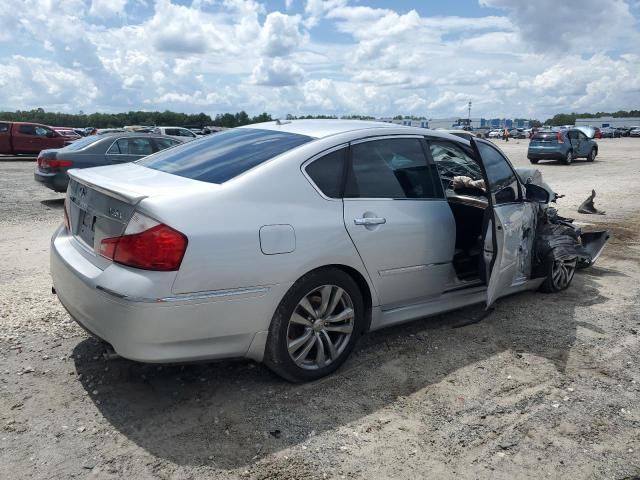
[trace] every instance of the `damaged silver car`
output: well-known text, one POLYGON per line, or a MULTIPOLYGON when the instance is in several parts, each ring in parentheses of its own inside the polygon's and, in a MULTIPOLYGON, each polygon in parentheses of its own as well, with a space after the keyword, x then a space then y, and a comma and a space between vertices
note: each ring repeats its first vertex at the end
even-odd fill
POLYGON ((51 271, 56 294, 75 320, 126 358, 147 362, 169 362, 241 357, 262 361, 281 376, 293 381, 313 380, 333 372, 345 361, 362 333, 477 303, 493 304, 499 297, 526 290, 562 291, 571 284, 576 268, 590 265, 601 253, 607 233, 585 234, 548 207, 555 196, 536 170, 516 171, 503 153, 489 141, 467 140, 445 133, 376 122, 296 120, 289 122, 272 122, 234 129, 158 153, 136 163, 68 172, 71 179, 65 205, 65 221, 52 238, 51 271))

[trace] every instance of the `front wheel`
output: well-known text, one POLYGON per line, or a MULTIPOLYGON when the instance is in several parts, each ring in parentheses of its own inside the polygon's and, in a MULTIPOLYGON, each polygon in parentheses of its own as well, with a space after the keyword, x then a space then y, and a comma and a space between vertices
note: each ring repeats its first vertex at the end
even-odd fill
POLYGON ((299 279, 291 288, 280 303, 273 317, 269 332, 264 360, 266 365, 276 373, 289 381, 297 382, 312 381, 334 372, 346 360, 363 328, 365 310, 361 293, 355 281, 343 271, 332 268, 314 271, 299 279))
POLYGON ((593 150, 592 148, 589 154, 588 153, 587 160, 588 162, 592 162, 594 161, 596 156, 596 152, 595 147, 593 150))
POLYGON ((542 292, 551 293, 555 293, 564 290, 570 286, 575 274, 577 263, 577 258, 561 260, 555 259, 551 256, 548 256, 545 260, 543 265, 544 273, 546 277, 540 288, 542 292))
POLYGON ((569 165, 572 163, 573 159, 573 154, 571 150, 569 150, 566 155, 563 161, 564 164, 569 165))

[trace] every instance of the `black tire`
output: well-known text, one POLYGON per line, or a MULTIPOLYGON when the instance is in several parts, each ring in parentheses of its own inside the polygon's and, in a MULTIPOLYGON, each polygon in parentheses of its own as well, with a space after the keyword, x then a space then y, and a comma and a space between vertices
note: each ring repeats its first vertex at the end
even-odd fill
MULTIPOLYGON (((344 271, 334 268, 326 268, 313 271, 300 278, 287 292, 275 312, 270 327, 265 352, 264 363, 275 373, 292 382, 303 382, 316 380, 332 373, 342 365, 353 349, 358 338, 363 332, 365 321, 365 309, 362 295, 356 282, 344 271), (315 332, 315 322, 309 315, 304 320, 314 323, 314 327, 304 326, 291 321, 294 314, 300 312, 300 304, 317 290, 328 286, 341 289, 347 296, 353 311, 352 330, 351 334, 335 333, 336 336, 344 335, 344 343, 339 346, 339 354, 323 367, 301 366, 291 357, 297 352, 289 353, 290 339, 290 328, 303 330, 300 339, 310 332, 309 341, 315 337, 320 343, 324 353, 326 347, 328 335, 335 335, 331 333, 315 332)), ((316 359, 309 362, 317 361, 318 347, 316 342, 307 355, 313 356, 314 348, 316 353, 316 359)))
POLYGON ((597 154, 595 148, 592 148, 587 157, 587 161, 589 162, 593 162, 594 161, 597 154))
POLYGON ((530 163, 533 164, 538 164, 539 160, 540 159, 537 159, 529 158, 530 163))
POLYGON ((573 154, 572 150, 569 150, 566 155, 564 159, 562 161, 565 165, 569 165, 572 163, 573 159, 573 154))
POLYGON ((555 260, 552 255, 548 255, 541 266, 545 279, 540 288, 541 291, 547 293, 556 293, 566 289, 569 287, 574 277, 577 265, 577 260, 555 260))

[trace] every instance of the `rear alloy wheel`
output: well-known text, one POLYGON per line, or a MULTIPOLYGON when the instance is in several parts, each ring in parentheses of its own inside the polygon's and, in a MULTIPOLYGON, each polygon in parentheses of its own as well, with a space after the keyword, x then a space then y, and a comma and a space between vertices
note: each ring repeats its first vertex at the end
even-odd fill
POLYGON ((573 154, 571 150, 569 150, 566 155, 563 161, 564 164, 569 165, 572 163, 573 159, 573 154))
POLYGON ((594 147, 590 152, 587 157, 587 161, 589 162, 593 162, 594 161, 596 156, 596 151, 594 147))
POLYGON ((351 351, 362 328, 364 309, 361 293, 353 279, 343 271, 335 269, 328 269, 309 273, 293 285, 280 304, 274 316, 270 329, 265 356, 265 363, 278 374, 291 381, 297 382, 314 380, 333 372, 345 361, 351 351))
POLYGON ((541 291, 549 293, 553 293, 561 291, 569 287, 575 274, 577 263, 577 258, 561 260, 549 257, 545 260, 544 269, 546 276, 545 280, 541 286, 541 291))

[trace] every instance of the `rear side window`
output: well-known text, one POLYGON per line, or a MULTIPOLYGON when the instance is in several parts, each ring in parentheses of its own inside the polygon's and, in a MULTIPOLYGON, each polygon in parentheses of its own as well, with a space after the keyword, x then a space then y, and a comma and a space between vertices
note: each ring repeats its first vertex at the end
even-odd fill
POLYGON ((154 140, 157 146, 157 150, 162 150, 179 144, 182 142, 168 138, 155 138, 154 140))
POLYGON ((9 124, 5 123, 0 123, 0 133, 5 133, 9 131, 9 124))
POLYGON ((393 199, 416 198, 441 198, 443 194, 440 186, 440 182, 436 180, 437 174, 428 162, 420 139, 406 138, 374 140, 356 144, 351 147, 351 167, 348 177, 344 198, 388 198, 393 199))
POLYGON ((180 132, 181 133, 179 129, 168 128, 166 129, 165 130, 165 134, 168 135, 176 136, 180 136, 180 132))
POLYGON ((222 183, 266 161, 301 145, 313 140, 312 137, 284 132, 259 129, 243 128, 227 130, 227 131, 165 150, 138 162, 139 165, 188 178, 213 183, 222 183))
POLYGON ((326 155, 314 161, 306 167, 306 171, 309 176, 325 196, 332 198, 341 198, 342 183, 344 168, 344 163, 346 159, 346 148, 342 148, 326 155))

